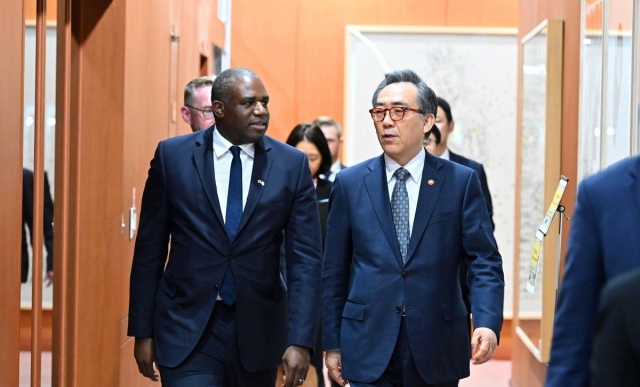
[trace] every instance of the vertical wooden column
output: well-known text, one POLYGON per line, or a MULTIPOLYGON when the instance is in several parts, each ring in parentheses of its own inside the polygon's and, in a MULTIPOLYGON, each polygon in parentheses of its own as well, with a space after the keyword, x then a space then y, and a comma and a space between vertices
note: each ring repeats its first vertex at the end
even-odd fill
POLYGON ((24 2, 20 0, 0 0, 0 23, 3 27, 3 35, 0 41, 0 52, 6 54, 0 55, 0 82, 4 89, 0 96, 0 114, 3 122, 0 126, 0 176, 2 176, 2 189, 0 189, 0 221, 2 228, 0 235, 0 249, 4 257, 0 260, 0 366, 1 384, 16 387, 19 383, 19 330, 21 251, 22 203, 23 95, 24 28, 24 2))
POLYGON ((54 207, 54 297, 52 351, 52 386, 69 386, 67 369, 64 365, 66 360, 70 358, 67 339, 71 336, 68 332, 68 300, 68 290, 69 266, 67 257, 69 253, 69 241, 65 236, 70 234, 70 193, 71 175, 69 159, 70 139, 71 36, 71 0, 58 0, 57 5, 56 81, 56 153, 55 172, 56 178, 55 193, 56 203, 54 207))
POLYGON ((45 79, 46 27, 46 0, 37 0, 36 31, 36 51, 35 104, 34 160, 33 211, 33 228, 32 232, 33 238, 32 244, 33 248, 32 286, 31 359, 31 387, 37 387, 41 386, 41 343, 42 321, 42 273, 43 253, 42 246, 43 234, 44 184, 44 139, 45 79))

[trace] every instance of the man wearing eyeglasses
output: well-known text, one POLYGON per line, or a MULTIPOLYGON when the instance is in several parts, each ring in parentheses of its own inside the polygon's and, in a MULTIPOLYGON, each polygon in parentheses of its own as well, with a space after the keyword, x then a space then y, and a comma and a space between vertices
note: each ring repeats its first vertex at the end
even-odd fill
POLYGON ((326 352, 326 364, 332 378, 343 385, 348 381, 352 387, 376 386, 457 387, 459 379, 470 376, 469 359, 476 365, 490 360, 496 347, 502 322, 504 290, 502 259, 497 249, 477 173, 471 169, 427 153, 423 147, 424 134, 434 125, 437 106, 435 93, 412 71, 404 70, 386 74, 373 96, 371 114, 379 141, 384 151, 382 155, 341 171, 336 177, 331 195, 323 265, 323 347, 326 352), (471 344, 466 320, 467 312, 461 293, 458 271, 463 258, 475 280, 470 286, 475 327, 471 344))
POLYGON ((185 86, 184 93, 184 106, 180 109, 183 120, 190 125, 193 132, 206 129, 215 123, 214 115, 211 100, 211 92, 215 76, 207 76, 193 79, 185 86))

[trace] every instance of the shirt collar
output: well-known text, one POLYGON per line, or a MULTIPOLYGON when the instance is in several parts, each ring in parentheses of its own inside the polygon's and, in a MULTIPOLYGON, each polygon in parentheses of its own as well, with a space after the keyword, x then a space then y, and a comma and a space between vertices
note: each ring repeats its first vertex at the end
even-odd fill
MULTIPOLYGON (((214 152, 217 158, 221 157, 234 145, 221 135, 218 130, 214 128, 213 137, 213 146, 214 152)), ((253 143, 238 145, 247 155, 253 158, 255 153, 255 144, 253 143)))
POLYGON ((445 147, 445 151, 439 156, 439 158, 447 160, 450 160, 450 152, 447 147, 446 149, 445 147))
MULTIPOLYGON (((407 163, 404 167, 410 174, 411 178, 414 182, 419 184, 422 176, 422 172, 424 167, 425 157, 426 159, 425 152, 426 152, 423 148, 414 158, 407 163)), ((403 167, 393 160, 386 154, 384 154, 387 178, 387 182, 390 182, 396 170, 403 167)))
POLYGON ((333 163, 330 169, 330 171, 336 173, 340 171, 341 169, 341 163, 339 159, 334 163, 333 163))

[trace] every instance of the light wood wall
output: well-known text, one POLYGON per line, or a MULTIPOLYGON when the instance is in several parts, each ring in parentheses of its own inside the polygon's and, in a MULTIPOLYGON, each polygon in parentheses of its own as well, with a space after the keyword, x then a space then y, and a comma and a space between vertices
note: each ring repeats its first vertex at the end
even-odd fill
POLYGON ((8 0, 0 0, 0 23, 3 27, 3 35, 0 41, 0 81, 4 91, 0 94, 0 115, 3 121, 0 127, 0 174, 2 181, 0 192, 0 222, 3 226, 0 235, 0 250, 3 256, 0 260, 0 364, 1 385, 17 386, 19 381, 19 327, 22 211, 22 171, 23 75, 22 60, 24 52, 24 5, 22 1, 8 0))
POLYGON ((267 2, 259 2, 251 0, 233 0, 231 56, 231 65, 249 68, 261 77, 270 95, 271 122, 268 134, 283 141, 296 124, 310 121, 321 115, 328 115, 343 122, 344 68, 345 53, 344 40, 345 26, 350 24, 365 25, 517 27, 517 0, 400 0, 392 2, 381 0, 353 1, 333 0, 311 1, 274 0, 267 2))
MULTIPOLYGON (((565 192, 562 203, 566 206, 567 215, 573 214, 576 191, 578 143, 578 123, 580 41, 581 0, 518 0, 518 20, 519 38, 523 37, 545 19, 559 19, 564 20, 564 42, 562 96, 561 173, 569 178, 570 182, 565 192)), ((512 369, 511 387, 534 387, 543 386, 546 375, 546 365, 538 362, 518 337, 514 335, 513 342, 512 369)), ((566 222, 563 228, 563 261, 566 250, 567 240, 571 222, 566 222)), ((514 245, 518 247, 520 232, 518 227, 519 221, 519 212, 516 208, 516 228, 514 238, 514 245)), ((522 121, 520 110, 522 98, 522 92, 520 85, 518 94, 518 122, 522 121)), ((517 164, 516 170, 520 170, 520 148, 516 156, 517 164)), ((518 278, 520 268, 514 264, 514 278, 518 278)), ((518 298, 514 296, 514 311, 518 311, 518 298)), ((517 295, 518 283, 514 281, 514 295, 517 295)), ((521 136, 518 132, 517 143, 521 144, 521 136)), ((517 192, 516 203, 519 203, 519 192, 517 192)), ((522 85, 521 73, 518 84, 522 85)), ((520 178, 518 173, 516 187, 520 178)))

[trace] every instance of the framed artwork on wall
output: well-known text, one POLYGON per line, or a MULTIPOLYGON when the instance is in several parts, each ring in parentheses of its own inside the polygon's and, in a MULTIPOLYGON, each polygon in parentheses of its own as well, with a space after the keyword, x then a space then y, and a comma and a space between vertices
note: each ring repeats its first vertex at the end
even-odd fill
POLYGON ((518 211, 519 231, 519 243, 515 250, 516 262, 519 266, 517 282, 515 321, 517 335, 539 361, 545 363, 549 360, 551 339, 555 309, 557 270, 558 233, 550 231, 543 240, 538 262, 537 283, 533 294, 526 290, 536 230, 554 196, 561 173, 562 91, 563 41, 563 21, 547 19, 522 38, 520 52, 522 65, 521 69, 520 134, 520 167, 518 211))

